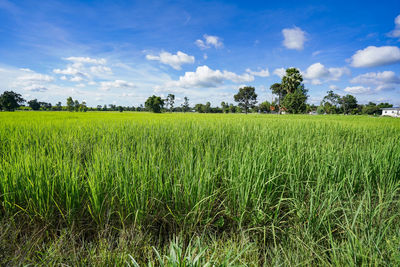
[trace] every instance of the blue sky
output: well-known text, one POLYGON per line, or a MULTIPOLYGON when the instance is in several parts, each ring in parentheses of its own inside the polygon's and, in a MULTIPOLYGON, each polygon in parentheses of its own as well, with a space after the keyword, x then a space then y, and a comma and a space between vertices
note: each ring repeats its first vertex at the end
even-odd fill
POLYGON ((268 87, 279 80, 284 68, 297 67, 302 71, 310 97, 308 103, 318 104, 330 88, 340 95, 354 94, 361 104, 370 101, 400 104, 400 1, 183 1, 20 1, 0 0, 0 91, 11 90, 19 92, 27 99, 37 99, 54 103, 60 101, 64 103, 68 95, 93 107, 99 104, 136 105, 143 104, 146 98, 153 94, 165 96, 169 93, 175 93, 178 105, 184 96, 188 96, 191 104, 210 102, 214 105, 219 105, 221 101, 233 103, 233 96, 242 85, 255 86, 260 101, 273 99, 268 87))

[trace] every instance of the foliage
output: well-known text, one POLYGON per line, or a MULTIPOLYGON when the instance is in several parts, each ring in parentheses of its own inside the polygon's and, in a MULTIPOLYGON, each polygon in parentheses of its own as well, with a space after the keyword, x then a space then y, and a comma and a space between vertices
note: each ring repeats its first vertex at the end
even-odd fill
POLYGON ((295 92, 301 85, 303 81, 303 78, 300 72, 297 68, 289 68, 287 69, 286 70, 286 74, 282 78, 281 84, 281 88, 286 91, 286 94, 295 93, 295 92))
POLYGON ((277 105, 280 106, 281 104, 282 98, 283 100, 287 93, 287 92, 285 88, 279 83, 274 83, 270 88, 272 92, 272 94, 274 94, 278 96, 278 101, 277 105))
POLYGON ((174 105, 175 95, 171 94, 168 94, 167 99, 165 101, 167 109, 169 109, 169 110, 171 113, 174 105))
POLYGON ((325 113, 330 114, 336 114, 340 112, 339 107, 342 101, 340 95, 336 94, 331 90, 328 90, 326 97, 325 95, 321 103, 321 105, 324 107, 325 113))
POLYGON ((161 97, 153 95, 147 99, 145 103, 145 107, 149 110, 155 113, 160 113, 164 105, 164 101, 161 97))
POLYGON ((20 94, 16 93, 12 91, 5 91, 4 93, 0 95, 0 108, 6 111, 13 111, 19 107, 21 107, 19 106, 25 102, 25 101, 20 94))
POLYGON ((257 94, 255 93, 255 89, 254 87, 246 86, 247 87, 240 88, 238 93, 234 95, 234 100, 239 103, 239 106, 243 108, 246 114, 247 114, 249 109, 254 107, 257 102, 257 94))
POLYGON ((307 107, 306 105, 306 101, 308 97, 307 94, 307 89, 305 89, 303 85, 299 85, 299 87, 293 92, 286 95, 282 103, 282 105, 286 110, 288 112, 294 114, 304 113, 305 112, 307 107))
POLYGON ((348 95, 343 96, 341 100, 342 107, 344 114, 347 114, 357 109, 357 101, 355 97, 351 95, 347 94, 348 95))
POLYGON ((189 101, 188 97, 185 96, 184 99, 184 103, 182 104, 182 108, 184 112, 188 112, 190 108, 189 105, 189 101))

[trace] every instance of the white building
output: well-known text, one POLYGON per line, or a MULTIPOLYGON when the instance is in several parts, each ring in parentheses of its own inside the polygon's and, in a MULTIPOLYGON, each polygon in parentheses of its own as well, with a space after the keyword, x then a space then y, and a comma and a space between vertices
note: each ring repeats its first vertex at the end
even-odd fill
POLYGON ((400 117, 400 108, 398 107, 395 107, 391 108, 381 108, 382 112, 382 116, 383 116, 400 117))

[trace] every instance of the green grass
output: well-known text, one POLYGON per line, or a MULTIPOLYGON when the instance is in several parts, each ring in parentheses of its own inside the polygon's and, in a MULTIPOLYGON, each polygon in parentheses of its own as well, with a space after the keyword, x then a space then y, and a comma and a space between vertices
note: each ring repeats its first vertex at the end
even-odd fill
POLYGON ((0 112, 0 229, 0 265, 34 264, 39 265, 148 265, 160 266, 301 265, 341 266, 346 265, 400 265, 400 119, 356 116, 259 115, 219 114, 164 114, 134 113, 0 112))

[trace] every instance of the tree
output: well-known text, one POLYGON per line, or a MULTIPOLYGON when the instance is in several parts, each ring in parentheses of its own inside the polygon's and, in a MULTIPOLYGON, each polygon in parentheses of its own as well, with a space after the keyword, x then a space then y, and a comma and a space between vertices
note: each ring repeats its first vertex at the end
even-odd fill
POLYGON ((303 79, 301 74, 299 70, 295 68, 290 68, 286 70, 286 75, 282 79, 281 86, 287 93, 282 102, 284 109, 290 113, 304 113, 307 107, 306 105, 306 101, 308 97, 307 94, 308 90, 304 86, 302 83, 303 79))
POLYGON ((303 81, 302 75, 301 75, 300 71, 296 68, 289 68, 286 70, 286 74, 287 75, 283 76, 281 83, 281 87, 285 90, 287 94, 292 93, 294 93, 301 84, 303 81))
POLYGON ((68 97, 67 100, 67 107, 68 111, 72 112, 74 108, 74 102, 72 98, 73 97, 68 97))
POLYGON ((167 110, 168 108, 171 113, 173 108, 175 97, 176 96, 172 94, 168 94, 166 101, 166 104, 167 110))
POLYGON ((306 101, 308 97, 306 93, 307 93, 307 88, 306 90, 302 84, 301 86, 293 92, 286 95, 282 103, 287 112, 294 114, 304 113, 305 112, 307 107, 306 105, 306 101))
POLYGON ((79 111, 80 107, 80 104, 78 100, 75 100, 74 103, 74 109, 76 112, 79 111))
POLYGON ((153 95, 146 100, 145 105, 146 108, 155 113, 160 113, 162 108, 163 108, 164 104, 164 100, 160 99, 162 98, 154 95, 153 95))
POLYGON ((0 95, 0 107, 4 110, 9 111, 13 111, 21 106, 25 101, 20 94, 16 93, 12 91, 5 91, 4 93, 0 95))
POLYGON ((348 95, 342 97, 341 102, 342 107, 344 114, 347 114, 357 108, 357 99, 353 96, 348 94, 348 95))
POLYGON ((335 94, 332 90, 328 90, 330 91, 327 91, 327 94, 323 99, 321 103, 324 107, 325 111, 327 114, 338 113, 338 106, 341 102, 341 97, 337 94, 335 94))
POLYGON ((255 93, 255 89, 254 87, 246 86, 247 87, 240 88, 238 93, 235 95, 234 96, 234 100, 239 103, 239 106, 244 108, 246 114, 247 114, 249 109, 254 107, 257 102, 257 94, 255 93))
POLYGON ((267 113, 271 110, 270 109, 271 104, 267 101, 262 102, 259 106, 259 111, 263 113, 267 113))
POLYGON ((223 113, 228 113, 229 111, 229 106, 227 102, 226 104, 223 100, 223 102, 221 102, 221 108, 223 113))
POLYGON ((35 99, 28 101, 29 108, 30 106, 32 110, 40 110, 41 105, 40 104, 37 100, 38 99, 35 99))
POLYGON ((379 108, 375 103, 371 102, 368 103, 368 104, 362 107, 362 113, 365 114, 371 115, 375 115, 379 112, 379 108))
POLYGON ((284 89, 280 83, 274 83, 270 88, 273 94, 277 95, 278 97, 278 106, 280 110, 281 101, 285 97, 287 93, 285 89, 284 89))
POLYGON ((185 112, 189 111, 190 107, 189 109, 189 101, 188 97, 185 96, 184 99, 184 103, 182 104, 182 108, 184 112, 185 112))

